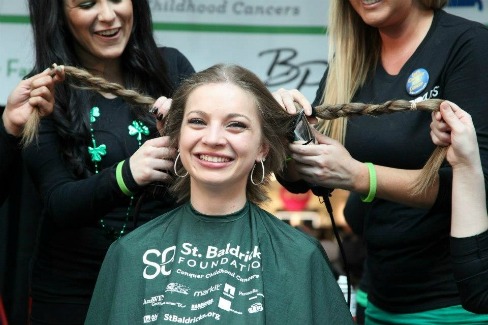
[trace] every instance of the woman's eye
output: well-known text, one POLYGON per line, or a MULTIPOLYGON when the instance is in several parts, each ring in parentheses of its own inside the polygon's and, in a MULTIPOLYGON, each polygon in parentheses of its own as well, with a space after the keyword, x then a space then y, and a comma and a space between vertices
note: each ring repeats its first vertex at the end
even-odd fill
POLYGON ((78 6, 83 9, 88 9, 94 6, 95 3, 92 1, 88 1, 84 2, 81 2, 78 6))
POLYGON ((242 129, 247 129, 247 125, 244 123, 236 121, 229 123, 228 126, 229 128, 242 129))
POLYGON ((199 125, 205 125, 205 123, 202 119, 198 118, 192 118, 188 120, 188 124, 199 125))

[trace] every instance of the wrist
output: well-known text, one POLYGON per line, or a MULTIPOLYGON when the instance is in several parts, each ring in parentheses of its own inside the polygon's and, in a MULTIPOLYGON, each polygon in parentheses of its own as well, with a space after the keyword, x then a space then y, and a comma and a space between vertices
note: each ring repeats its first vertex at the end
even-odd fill
POLYGON ((122 161, 118 163, 116 167, 116 180, 120 190, 122 191, 122 193, 129 197, 134 195, 133 194, 132 191, 129 190, 124 180, 123 173, 123 168, 125 161, 122 161))
POLYGON ((13 136, 18 137, 21 135, 22 131, 22 127, 16 126, 11 120, 8 116, 8 110, 6 107, 2 115, 2 120, 5 130, 8 134, 13 136))
POLYGON ((375 166, 371 163, 370 162, 366 162, 364 163, 368 170, 368 174, 369 182, 368 190, 366 195, 361 195, 361 200, 366 203, 369 203, 373 201, 376 195, 377 187, 377 179, 375 166))
POLYGON ((362 195, 367 195, 369 191, 369 171, 368 167, 365 163, 357 161, 353 169, 355 174, 351 174, 350 181, 351 179, 351 183, 349 187, 343 189, 362 195))

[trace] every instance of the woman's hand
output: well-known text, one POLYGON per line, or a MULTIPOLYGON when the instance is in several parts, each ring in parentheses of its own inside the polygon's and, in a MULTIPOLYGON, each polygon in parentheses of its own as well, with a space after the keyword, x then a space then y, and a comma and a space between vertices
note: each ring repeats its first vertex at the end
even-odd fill
POLYGON ((308 183, 330 188, 339 188, 354 191, 364 191, 368 186, 368 174, 367 167, 362 163, 352 158, 348 151, 338 142, 314 130, 314 133, 317 140, 317 144, 302 145, 303 144, 290 144, 291 156, 293 160, 295 172, 304 180, 308 183))
POLYGON ((469 166, 479 163, 479 152, 476 135, 471 116, 457 105, 448 101, 444 101, 440 106, 440 110, 433 113, 431 125, 431 137, 434 144, 441 146, 450 146, 447 152, 446 158, 453 168, 464 166, 469 166))
POLYGON ((176 156, 176 149, 169 147, 170 141, 169 136, 165 136, 148 140, 130 157, 130 167, 132 175, 137 184, 141 186, 147 185, 153 182, 159 182, 168 183, 173 179, 170 173, 173 169, 174 160, 176 156))
POLYGON ((54 92, 55 84, 64 80, 65 76, 63 66, 58 66, 53 69, 47 69, 41 73, 34 76, 28 79, 22 80, 11 93, 7 100, 7 104, 2 117, 5 128, 8 133, 17 137, 21 135, 23 128, 33 111, 37 109, 41 116, 46 116, 52 113, 54 106, 54 92))
POLYGON ((153 113, 157 120, 157 130, 161 133, 164 126, 164 119, 167 115, 170 109, 172 101, 172 99, 164 96, 160 96, 155 102, 151 111, 153 113))
POLYGON ((304 109, 306 115, 309 116, 312 114, 312 108, 310 103, 304 95, 297 89, 288 90, 281 88, 276 91, 272 93, 273 96, 276 100, 288 113, 292 114, 296 114, 297 110, 296 103, 304 109))

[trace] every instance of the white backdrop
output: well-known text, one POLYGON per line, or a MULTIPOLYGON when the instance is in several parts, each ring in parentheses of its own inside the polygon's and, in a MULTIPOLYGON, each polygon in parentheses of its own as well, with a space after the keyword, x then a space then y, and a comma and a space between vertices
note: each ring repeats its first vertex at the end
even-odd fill
MULTIPOLYGON (((149 0, 152 9, 155 35, 159 45, 176 47, 189 58, 197 71, 217 63, 235 63, 245 66, 259 75, 272 91, 280 87, 291 88, 299 88, 309 99, 313 100, 318 83, 326 67, 327 47, 326 31, 329 0, 149 0)), ((5 105, 9 93, 32 66, 33 54, 31 35, 26 1, 0 0, 0 105, 5 105)), ((451 0, 451 5, 445 10, 457 15, 488 24, 488 14, 485 7, 486 0, 451 0)))

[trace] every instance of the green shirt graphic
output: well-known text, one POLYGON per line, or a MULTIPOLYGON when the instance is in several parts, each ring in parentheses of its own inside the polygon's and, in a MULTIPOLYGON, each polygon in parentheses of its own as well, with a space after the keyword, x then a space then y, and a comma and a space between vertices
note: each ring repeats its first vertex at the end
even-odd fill
POLYGON ((248 203, 243 209, 233 214, 222 216, 207 216, 195 211, 188 203, 146 224, 114 243, 108 252, 100 272, 88 315, 86 324, 307 324, 352 324, 352 319, 342 294, 331 272, 325 253, 318 242, 281 221, 255 205, 248 203))

